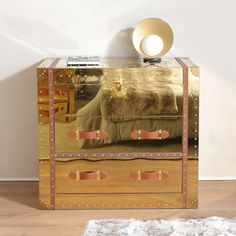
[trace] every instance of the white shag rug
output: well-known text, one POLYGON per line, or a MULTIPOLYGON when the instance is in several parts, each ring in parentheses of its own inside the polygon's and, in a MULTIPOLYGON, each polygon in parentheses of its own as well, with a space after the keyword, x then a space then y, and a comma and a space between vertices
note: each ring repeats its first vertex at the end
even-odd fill
POLYGON ((183 218, 166 220, 164 219, 151 219, 143 220, 127 219, 129 220, 122 219, 100 220, 90 220, 84 233, 84 236, 165 236, 169 235, 174 236, 225 236, 236 236, 236 218, 230 219, 223 218, 219 217, 206 217, 208 218, 190 219, 185 219, 183 218))

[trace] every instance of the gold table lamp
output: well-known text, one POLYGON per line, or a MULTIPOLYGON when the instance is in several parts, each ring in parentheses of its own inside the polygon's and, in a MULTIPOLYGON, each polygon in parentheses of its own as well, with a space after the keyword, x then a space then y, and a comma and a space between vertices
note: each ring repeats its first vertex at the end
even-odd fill
POLYGON ((158 18, 148 18, 139 22, 135 28, 133 32, 132 39, 134 47, 139 54, 144 57, 144 62, 160 62, 160 58, 169 51, 173 43, 173 39, 174 39, 172 30, 168 23, 158 18))

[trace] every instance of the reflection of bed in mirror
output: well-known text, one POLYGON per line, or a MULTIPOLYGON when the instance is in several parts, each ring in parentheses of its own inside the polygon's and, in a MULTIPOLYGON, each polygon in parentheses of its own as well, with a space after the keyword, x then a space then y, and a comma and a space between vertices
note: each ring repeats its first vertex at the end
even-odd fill
MULTIPOLYGON (((125 145, 139 145, 148 146, 157 145, 160 141, 158 134, 149 140, 142 140, 135 141, 135 131, 145 133, 145 131, 151 132, 159 130, 168 132, 168 139, 172 139, 179 140, 175 142, 182 142, 178 138, 182 137, 182 119, 183 93, 182 76, 171 76, 171 72, 166 70, 165 73, 168 74, 168 79, 161 77, 158 82, 155 76, 149 73, 147 77, 144 71, 134 73, 134 71, 125 73, 119 70, 115 72, 96 70, 93 75, 90 69, 87 75, 77 88, 76 105, 77 117, 72 129, 69 131, 97 131, 104 132, 108 135, 103 139, 89 139, 77 138, 77 147, 87 149, 117 143, 125 145), (131 137, 132 132, 134 137, 131 137)), ((194 118, 195 98, 198 98, 198 80, 192 75, 189 85, 189 138, 194 138, 195 125, 194 118)), ((168 143, 170 140, 161 140, 161 143, 168 143)))

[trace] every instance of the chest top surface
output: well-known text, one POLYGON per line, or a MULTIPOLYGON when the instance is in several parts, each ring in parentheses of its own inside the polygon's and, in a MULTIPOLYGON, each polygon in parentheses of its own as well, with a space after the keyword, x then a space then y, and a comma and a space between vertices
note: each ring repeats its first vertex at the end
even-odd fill
MULTIPOLYGON (((142 62, 140 59, 136 58, 101 58, 101 64, 98 66, 76 66, 70 67, 72 66, 67 67, 67 58, 60 58, 55 67, 56 68, 60 69, 73 68, 95 68, 108 69, 112 68, 116 69, 121 68, 169 68, 181 68, 181 66, 178 62, 174 57, 169 57, 167 58, 162 58, 162 60, 160 63, 152 64, 142 62)), ((44 60, 43 60, 41 64, 40 63, 39 68, 46 68, 50 67, 50 66, 55 59, 56 58, 48 58, 44 60)), ((198 67, 188 58, 181 58, 185 63, 189 67, 198 67)))

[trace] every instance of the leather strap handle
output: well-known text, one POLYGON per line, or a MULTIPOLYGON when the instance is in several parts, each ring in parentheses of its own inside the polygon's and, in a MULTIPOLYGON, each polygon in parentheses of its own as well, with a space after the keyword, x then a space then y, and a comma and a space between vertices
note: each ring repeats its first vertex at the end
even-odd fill
POLYGON ((138 181, 143 180, 158 180, 160 181, 168 178, 169 175, 167 171, 157 170, 159 171, 145 171, 137 170, 139 171, 134 171, 130 172, 130 178, 138 180, 138 181))
POLYGON ((82 171, 79 170, 75 171, 71 171, 68 176, 70 179, 79 181, 82 180, 101 180, 105 179, 108 175, 105 171, 99 171, 101 170, 93 171, 82 171))
POLYGON ((105 131, 100 130, 92 131, 81 131, 77 130, 75 131, 70 131, 68 134, 68 136, 72 139, 77 139, 75 140, 82 139, 92 139, 101 140, 105 139, 108 135, 109 134, 105 131))
POLYGON ((132 139, 142 140, 143 139, 159 139, 157 140, 167 139, 169 136, 169 132, 165 130, 146 131, 144 130, 134 130, 136 131, 132 131, 130 136, 131 136, 132 139))

